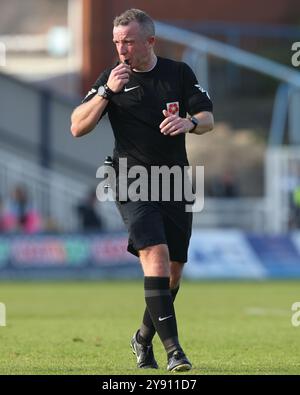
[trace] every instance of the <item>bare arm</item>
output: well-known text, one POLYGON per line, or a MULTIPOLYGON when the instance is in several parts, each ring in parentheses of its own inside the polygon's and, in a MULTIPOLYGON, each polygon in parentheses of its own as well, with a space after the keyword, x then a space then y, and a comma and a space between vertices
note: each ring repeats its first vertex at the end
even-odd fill
POLYGON ((80 137, 87 134, 93 130, 106 107, 109 101, 103 98, 96 94, 91 100, 76 107, 72 114, 71 119, 71 132, 74 137, 80 137))
MULTIPOLYGON (((214 124, 214 118, 212 113, 207 111, 203 111, 192 116, 198 120, 198 122, 199 122, 197 126, 192 132, 194 134, 201 135, 212 130, 213 130, 214 124)), ((192 123, 189 119, 188 122, 192 123)))

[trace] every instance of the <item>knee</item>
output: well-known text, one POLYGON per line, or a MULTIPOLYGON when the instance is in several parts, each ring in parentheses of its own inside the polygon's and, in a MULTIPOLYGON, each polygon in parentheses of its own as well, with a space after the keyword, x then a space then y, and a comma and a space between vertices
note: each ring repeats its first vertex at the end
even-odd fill
POLYGON ((168 246, 160 244, 162 245, 158 245, 147 247, 143 249, 139 250, 139 255, 142 260, 162 264, 167 264, 169 261, 169 256, 167 247, 168 246))
POLYGON ((166 245, 155 245, 157 246, 149 247, 139 250, 139 255, 142 265, 145 276, 153 276, 168 277, 170 276, 169 259, 168 250, 166 245))

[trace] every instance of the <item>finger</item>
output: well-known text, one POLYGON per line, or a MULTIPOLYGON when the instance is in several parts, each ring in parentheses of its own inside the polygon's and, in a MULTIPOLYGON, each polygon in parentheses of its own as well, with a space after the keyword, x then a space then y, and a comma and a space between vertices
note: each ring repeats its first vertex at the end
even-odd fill
POLYGON ((120 74, 116 77, 119 79, 129 79, 129 74, 127 73, 122 73, 124 74, 120 74))
POLYGON ((124 70, 130 74, 131 74, 132 71, 129 65, 125 64, 124 65, 123 71, 124 70))
POLYGON ((168 134, 171 136, 175 136, 180 134, 184 134, 187 133, 188 130, 187 130, 185 125, 183 124, 181 124, 178 128, 177 126, 177 130, 175 130, 168 134))
POLYGON ((167 126, 169 127, 176 124, 176 125, 180 123, 181 121, 182 120, 178 117, 173 115, 174 116, 171 116, 167 118, 160 124, 160 128, 162 129, 167 127, 167 126))
POLYGON ((127 73, 127 74, 131 74, 131 70, 126 66, 127 67, 121 67, 117 69, 115 68, 112 72, 113 75, 116 76, 120 74, 127 73))
POLYGON ((170 115, 171 115, 168 111, 164 109, 163 111, 162 111, 164 116, 167 117, 170 115))
POLYGON ((164 130, 163 134, 166 135, 168 135, 172 133, 177 131, 178 129, 179 128, 175 125, 173 125, 173 126, 168 129, 169 130, 164 130))
POLYGON ((175 131, 168 134, 168 135, 174 137, 172 136, 176 136, 185 132, 183 131, 185 130, 179 129, 175 131))
POLYGON ((164 127, 166 125, 170 122, 177 118, 177 116, 173 115, 168 115, 167 118, 164 119, 160 125, 160 128, 164 127))
POLYGON ((171 123, 167 125, 161 129, 161 132, 165 134, 166 133, 170 133, 168 132, 173 131, 179 127, 176 124, 172 123, 171 123))
POLYGON ((111 73, 115 74, 116 73, 124 67, 122 66, 124 65, 120 64, 117 66, 113 69, 112 69, 111 73))
POLYGON ((116 76, 120 75, 121 74, 129 74, 127 75, 132 74, 126 69, 121 69, 114 72, 115 77, 116 76))
POLYGON ((130 70, 130 66, 125 63, 120 63, 112 70, 118 70, 123 68, 126 69, 130 70))
POLYGON ((162 133, 167 134, 171 132, 171 131, 173 132, 178 129, 180 128, 180 121, 176 121, 175 119, 175 121, 168 123, 165 127, 164 126, 161 130, 162 133))

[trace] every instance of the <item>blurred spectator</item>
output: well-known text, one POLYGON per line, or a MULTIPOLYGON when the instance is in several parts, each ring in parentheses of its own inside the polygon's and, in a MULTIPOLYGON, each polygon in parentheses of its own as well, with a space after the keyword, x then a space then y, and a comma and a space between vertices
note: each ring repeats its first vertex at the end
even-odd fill
POLYGON ((223 197, 238 197, 239 194, 238 189, 237 183, 233 173, 229 171, 227 171, 222 175, 221 182, 223 190, 223 197))
POLYGON ((101 231, 103 226, 101 218, 96 209, 97 199, 95 192, 95 190, 90 190, 85 200, 81 204, 77 206, 77 210, 81 223, 81 227, 83 231, 101 231))
POLYGON ((3 201, 1 195, 0 198, 0 233, 3 232, 4 228, 3 230, 3 201))
POLYGON ((2 227, 4 232, 19 232, 32 233, 41 231, 42 227, 42 222, 41 217, 37 211, 33 207, 33 205, 29 198, 28 193, 26 189, 23 185, 17 185, 13 190, 9 199, 4 205, 2 212, 2 227))
POLYGON ((219 177, 212 177, 209 181, 207 191, 208 189, 208 195, 212 197, 221 197, 222 195, 222 186, 219 177))
POLYGON ((300 228, 300 185, 296 187, 293 192, 293 210, 292 210, 294 213, 294 224, 296 228, 300 228))
POLYGON ((228 170, 223 173, 221 177, 216 177, 211 180, 210 189, 209 187, 209 192, 212 197, 229 198, 234 198, 239 196, 239 190, 238 185, 236 179, 234 175, 231 171, 228 170))
POLYGON ((300 184, 299 186, 300 180, 300 164, 298 160, 289 160, 288 163, 288 171, 284 173, 281 181, 282 189, 283 193, 287 196, 288 200, 289 212, 288 224, 290 229, 299 228, 300 226, 300 213, 299 194, 300 184))

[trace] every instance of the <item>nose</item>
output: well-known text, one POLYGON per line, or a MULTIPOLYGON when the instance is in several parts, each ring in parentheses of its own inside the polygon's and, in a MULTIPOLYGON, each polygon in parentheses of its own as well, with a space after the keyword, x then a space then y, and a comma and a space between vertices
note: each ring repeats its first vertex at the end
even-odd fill
POLYGON ((127 48, 126 44, 120 44, 118 47, 118 51, 120 55, 125 55, 127 52, 127 48))

